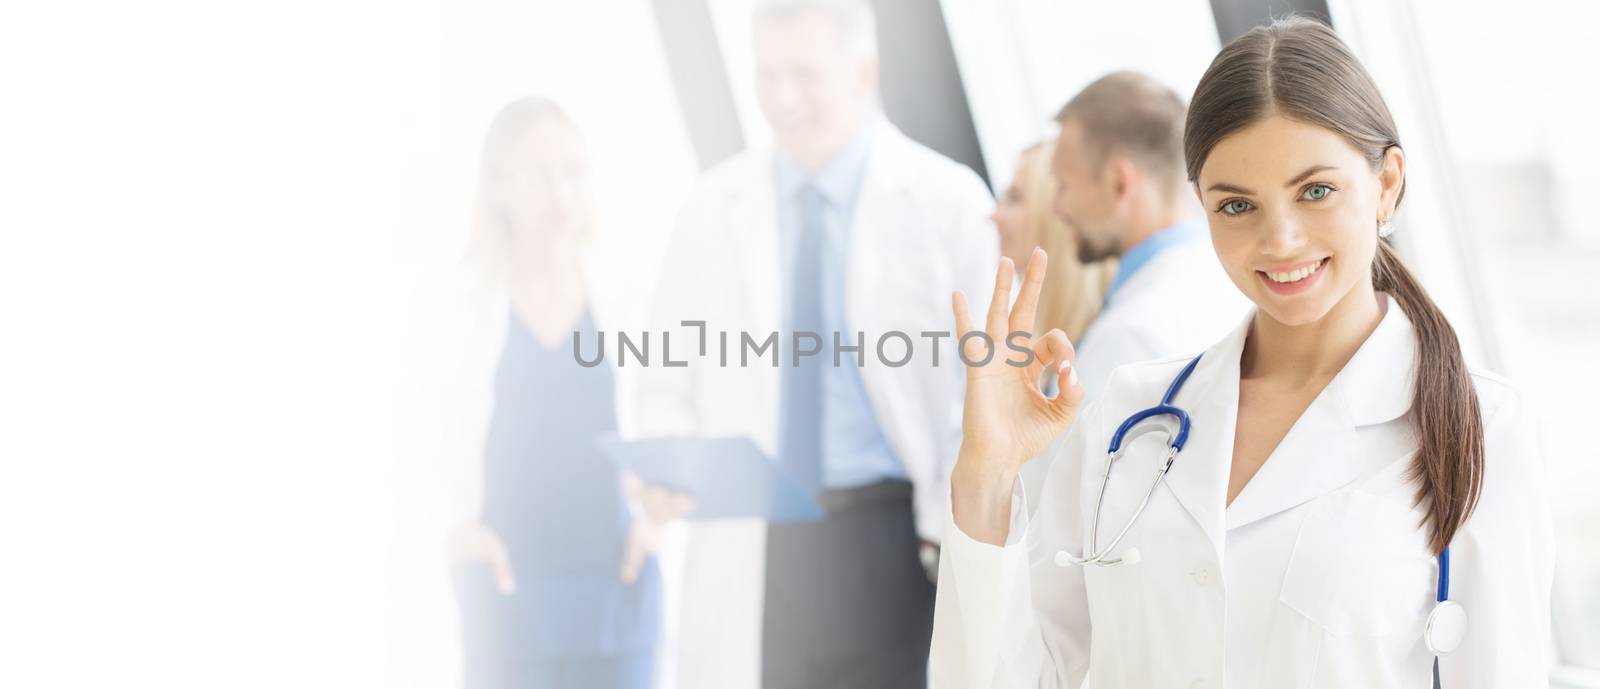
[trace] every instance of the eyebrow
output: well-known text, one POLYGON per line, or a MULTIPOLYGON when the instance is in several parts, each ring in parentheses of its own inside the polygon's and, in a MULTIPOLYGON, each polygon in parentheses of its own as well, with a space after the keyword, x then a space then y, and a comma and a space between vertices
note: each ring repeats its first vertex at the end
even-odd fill
MULTIPOLYGON (((1284 187, 1291 187, 1297 185, 1316 173, 1337 168, 1335 166, 1327 165, 1314 165, 1300 173, 1286 183, 1284 187)), ((1248 195, 1254 195, 1254 191, 1235 185, 1224 183, 1217 183, 1209 186, 1208 191, 1218 191, 1248 195)))

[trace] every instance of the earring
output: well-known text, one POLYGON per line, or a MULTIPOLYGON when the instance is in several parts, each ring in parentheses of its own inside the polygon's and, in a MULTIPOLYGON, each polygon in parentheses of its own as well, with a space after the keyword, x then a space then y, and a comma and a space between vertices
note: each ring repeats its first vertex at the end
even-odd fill
POLYGON ((1381 238, 1386 238, 1393 234, 1394 230, 1392 222, 1385 218, 1384 220, 1380 221, 1378 227, 1378 236, 1381 238))

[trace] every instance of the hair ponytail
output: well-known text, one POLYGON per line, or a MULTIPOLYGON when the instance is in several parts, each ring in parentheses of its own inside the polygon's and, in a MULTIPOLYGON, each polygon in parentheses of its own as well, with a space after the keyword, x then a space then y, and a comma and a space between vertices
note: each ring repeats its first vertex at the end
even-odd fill
MULTIPOLYGON (((1311 19, 1291 17, 1252 30, 1225 46, 1202 77, 1191 101, 1185 131, 1186 170, 1193 182, 1208 155, 1220 139, 1275 111, 1340 134, 1377 170, 1389 148, 1399 146, 1397 128, 1373 80, 1331 28, 1311 19)), ((1410 421, 1418 443, 1409 477, 1417 484, 1416 503, 1425 506, 1430 548, 1440 553, 1474 510, 1482 490, 1485 456, 1483 424, 1477 396, 1454 330, 1387 241, 1381 240, 1371 268, 1374 289, 1391 295, 1413 324, 1417 340, 1410 421)))
POLYGON ((1478 399, 1454 329, 1386 240, 1381 240, 1372 267, 1374 289, 1392 295, 1412 324, 1418 341, 1413 368, 1412 425, 1419 444, 1409 476, 1417 483, 1417 502, 1427 507, 1431 549, 1442 552, 1476 506, 1483 480, 1485 454, 1483 425, 1478 399))

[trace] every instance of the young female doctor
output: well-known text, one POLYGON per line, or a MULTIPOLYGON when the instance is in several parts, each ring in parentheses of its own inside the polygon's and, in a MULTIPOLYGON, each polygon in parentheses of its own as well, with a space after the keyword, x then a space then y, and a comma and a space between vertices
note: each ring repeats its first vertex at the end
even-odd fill
MULTIPOLYGON (((1214 247, 1228 275, 1256 307, 1236 331, 1201 355, 1122 367, 1087 409, 1071 363, 1073 349, 1059 330, 1034 339, 1032 368, 1018 368, 999 357, 969 370, 963 444, 952 478, 952 517, 941 565, 932 658, 937 687, 1079 687, 1087 674, 1094 689, 1149 688, 1428 687, 1435 668, 1445 689, 1546 687, 1552 540, 1535 433, 1515 390, 1498 376, 1467 370, 1452 328, 1382 237, 1403 195, 1405 160, 1391 117, 1371 78, 1328 27, 1293 18, 1253 30, 1221 50, 1193 96, 1185 132, 1187 172, 1208 215, 1214 247), (1021 464, 1067 429, 1031 520, 1016 475, 1021 464), (1046 399, 1035 383, 1046 366, 1057 368, 1061 395, 1046 399)), ((1031 328, 1047 258, 1035 251, 1009 315, 1013 265, 1002 260, 985 329, 994 341, 1031 328)), ((953 304, 958 328, 971 332, 969 306, 959 293, 953 304)), ((965 339, 971 361, 983 359, 983 341, 965 339)))

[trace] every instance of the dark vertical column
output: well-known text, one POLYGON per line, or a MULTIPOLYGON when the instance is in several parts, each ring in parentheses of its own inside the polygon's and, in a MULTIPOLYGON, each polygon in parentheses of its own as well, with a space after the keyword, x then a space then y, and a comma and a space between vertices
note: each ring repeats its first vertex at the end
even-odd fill
POLYGON ((882 102, 886 117, 911 138, 973 169, 988 184, 989 178, 941 5, 935 0, 871 0, 877 15, 882 102))
POLYGON ((728 79, 728 71, 722 55, 706 0, 653 0, 653 11, 681 112, 701 169, 707 169, 744 149, 745 141, 728 79))
POLYGON ((1331 25, 1331 19, 1326 0, 1210 0, 1220 40, 1225 44, 1256 26, 1268 23, 1275 17, 1294 14, 1316 18, 1331 25))

